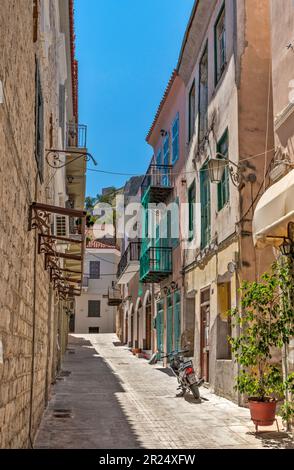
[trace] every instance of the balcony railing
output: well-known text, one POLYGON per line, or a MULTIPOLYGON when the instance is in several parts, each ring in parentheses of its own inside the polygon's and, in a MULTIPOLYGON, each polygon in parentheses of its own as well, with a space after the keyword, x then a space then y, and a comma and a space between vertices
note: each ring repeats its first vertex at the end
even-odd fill
POLYGON ((148 248, 146 252, 141 256, 140 263, 140 280, 143 282, 156 283, 160 282, 167 277, 172 273, 172 247, 153 247, 148 248))
POLYGON ((119 306, 122 302, 122 298, 121 291, 119 287, 112 287, 108 289, 108 305, 111 306, 119 306))
POLYGON ((149 189, 149 202, 163 202, 174 186, 172 170, 173 167, 170 165, 161 165, 151 164, 143 180, 141 187, 142 197, 149 189))
POLYGON ((66 136, 66 144, 68 148, 86 148, 87 146, 87 126, 85 125, 78 124, 72 123, 68 123, 67 125, 66 136))
POLYGON ((140 259, 141 246, 141 242, 130 242, 122 257, 118 266, 117 274, 117 278, 120 278, 125 271, 129 264, 133 261, 139 261, 140 259))

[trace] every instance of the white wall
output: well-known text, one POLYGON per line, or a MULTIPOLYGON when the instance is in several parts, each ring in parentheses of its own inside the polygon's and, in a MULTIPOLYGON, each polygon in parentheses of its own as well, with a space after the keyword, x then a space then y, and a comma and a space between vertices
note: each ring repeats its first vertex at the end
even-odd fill
POLYGON ((112 281, 116 281, 116 275, 117 267, 120 257, 120 252, 115 249, 96 249, 86 248, 84 268, 84 275, 88 277, 90 270, 89 265, 91 261, 100 261, 100 279, 89 279, 89 284, 88 288, 84 288, 81 296, 75 298, 75 333, 79 333, 84 334, 89 332, 89 327, 99 327, 99 333, 110 333, 115 332, 115 321, 116 307, 112 307, 108 306, 108 288, 112 286, 112 281), (100 300, 101 305, 100 312, 101 317, 88 317, 88 300, 100 300))

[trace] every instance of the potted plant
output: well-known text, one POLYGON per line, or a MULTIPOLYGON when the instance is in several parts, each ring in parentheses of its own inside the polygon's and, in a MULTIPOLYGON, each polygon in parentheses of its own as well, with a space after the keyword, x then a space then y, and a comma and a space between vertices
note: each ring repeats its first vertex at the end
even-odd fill
MULTIPOLYGON (((293 315, 287 307, 291 297, 287 291, 286 272, 278 264, 274 264, 271 273, 265 273, 262 277, 260 282, 244 282, 241 288, 241 302, 240 309, 236 308, 230 311, 234 324, 241 332, 234 338, 230 338, 233 354, 241 367, 236 380, 236 388, 243 394, 247 396, 252 420, 256 426, 260 425, 265 426, 273 424, 275 420, 277 400, 285 398, 285 391, 289 389, 287 383, 288 377, 283 377, 282 369, 279 363, 275 364, 272 355, 275 348, 281 349, 289 340, 293 331, 293 315)), ((287 401, 282 406, 286 406, 285 413, 289 414, 292 407, 287 401)))

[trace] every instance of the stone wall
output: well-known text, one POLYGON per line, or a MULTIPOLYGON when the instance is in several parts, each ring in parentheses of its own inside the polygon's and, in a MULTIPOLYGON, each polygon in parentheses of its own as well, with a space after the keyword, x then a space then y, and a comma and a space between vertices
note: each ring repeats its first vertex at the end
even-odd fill
POLYGON ((53 138, 57 137, 57 72, 54 58, 56 45, 53 37, 50 54, 46 56, 40 34, 37 43, 33 42, 33 0, 2 0, 0 12, 0 79, 3 83, 4 100, 0 107, 0 255, 1 262, 0 283, 0 338, 3 348, 3 362, 0 356, 0 448, 14 448, 29 447, 32 443, 47 400, 56 365, 56 309, 56 300, 50 286, 48 274, 44 269, 44 256, 36 254, 36 235, 34 231, 28 232, 28 217, 30 204, 34 201, 52 203, 47 197, 46 182, 50 177, 49 169, 44 166, 44 184, 40 183, 35 157, 35 67, 36 55, 39 59, 43 94, 45 105, 45 148, 49 145, 49 130, 50 116, 53 116, 53 138))

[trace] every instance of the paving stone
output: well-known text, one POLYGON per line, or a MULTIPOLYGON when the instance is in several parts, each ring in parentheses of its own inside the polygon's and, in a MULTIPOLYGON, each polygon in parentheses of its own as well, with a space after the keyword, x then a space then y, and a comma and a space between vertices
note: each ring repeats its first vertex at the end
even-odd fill
POLYGON ((206 399, 196 404, 193 398, 175 398, 177 383, 175 377, 162 373, 158 365, 152 366, 146 361, 134 357, 125 346, 113 346, 116 339, 115 335, 75 335, 75 342, 68 347, 75 349, 75 355, 66 355, 63 368, 72 372, 69 376, 55 386, 54 394, 43 419, 35 444, 36 448, 166 448, 170 449, 183 448, 205 448, 209 449, 224 448, 294 448, 293 438, 285 433, 260 433, 256 435, 247 409, 240 408, 234 403, 210 393, 208 389, 201 388, 201 395, 206 399), (58 408, 71 409, 72 418, 65 420, 53 417, 53 410, 58 408), (95 346, 95 350, 85 346, 95 346))

